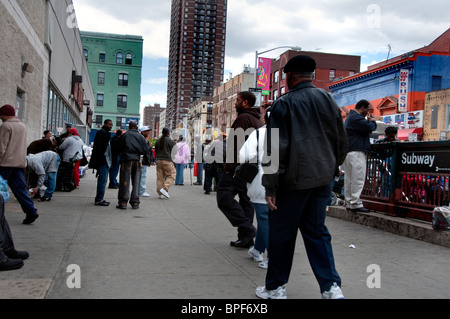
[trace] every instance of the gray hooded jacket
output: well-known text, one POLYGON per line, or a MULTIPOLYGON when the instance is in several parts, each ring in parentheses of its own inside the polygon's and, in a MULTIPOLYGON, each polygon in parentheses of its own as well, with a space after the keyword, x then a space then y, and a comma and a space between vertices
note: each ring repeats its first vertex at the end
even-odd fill
POLYGON ((29 170, 38 175, 38 187, 42 186, 45 180, 46 174, 50 173, 54 173, 58 171, 58 154, 52 151, 46 151, 36 154, 30 154, 26 156, 27 164, 29 170))

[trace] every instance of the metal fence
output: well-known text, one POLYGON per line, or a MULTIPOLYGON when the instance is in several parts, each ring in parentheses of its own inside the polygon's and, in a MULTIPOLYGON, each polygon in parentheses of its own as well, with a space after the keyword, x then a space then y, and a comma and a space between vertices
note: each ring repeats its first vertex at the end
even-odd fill
POLYGON ((438 142, 395 143, 381 144, 373 144, 367 160, 367 168, 365 184, 361 197, 364 202, 365 207, 394 216, 409 217, 431 222, 434 208, 449 205, 450 193, 449 185, 450 175, 450 141, 440 141, 438 142))

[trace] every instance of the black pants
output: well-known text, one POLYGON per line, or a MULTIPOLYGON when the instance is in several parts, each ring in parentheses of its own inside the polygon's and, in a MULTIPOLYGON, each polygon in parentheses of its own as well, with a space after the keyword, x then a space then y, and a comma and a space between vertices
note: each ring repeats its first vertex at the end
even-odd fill
POLYGON ((139 195, 141 172, 141 166, 140 162, 136 160, 137 161, 128 161, 121 163, 120 170, 119 185, 118 200, 118 204, 122 206, 126 206, 129 201, 132 206, 136 206, 140 204, 139 195), (132 189, 130 198, 130 178, 131 180, 131 185, 132 189))
POLYGON ((0 260, 4 259, 5 256, 4 252, 14 249, 14 246, 10 229, 7 221, 5 217, 4 200, 2 195, 0 193, 0 260))
POLYGON ((219 183, 222 174, 222 170, 218 168, 216 163, 211 163, 213 164, 205 164, 205 174, 204 187, 203 187, 205 191, 210 192, 212 188, 213 178, 217 179, 216 180, 216 183, 219 183))
POLYGON ((246 182, 236 177, 234 179, 232 173, 225 173, 224 171, 218 184, 217 193, 217 202, 219 208, 227 218, 233 226, 238 228, 238 238, 241 239, 248 236, 252 236, 256 234, 256 230, 253 225, 254 213, 254 208, 247 194, 247 187, 246 182), (234 199, 237 194, 239 197, 239 203, 234 199))

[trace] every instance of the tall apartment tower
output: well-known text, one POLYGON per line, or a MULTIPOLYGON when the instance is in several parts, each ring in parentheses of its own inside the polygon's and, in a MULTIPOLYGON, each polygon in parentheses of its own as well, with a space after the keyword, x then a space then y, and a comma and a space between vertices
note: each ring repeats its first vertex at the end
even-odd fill
POLYGON ((173 129, 180 126, 188 115, 190 104, 204 97, 213 97, 213 88, 223 82, 224 67, 227 13, 227 0, 172 0, 168 82, 166 119, 165 126, 173 129))

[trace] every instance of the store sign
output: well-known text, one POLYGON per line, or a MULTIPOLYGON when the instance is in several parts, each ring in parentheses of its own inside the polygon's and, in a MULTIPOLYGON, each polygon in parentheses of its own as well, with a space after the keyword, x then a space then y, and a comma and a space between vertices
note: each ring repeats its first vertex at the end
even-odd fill
POLYGON ((448 160, 450 155, 448 150, 442 150, 440 151, 406 151, 400 152, 400 160, 399 171, 406 172, 420 172, 431 173, 435 172, 448 173, 450 172, 450 164, 448 160))
POLYGON ((139 127, 140 118, 126 118, 127 129, 131 121, 133 121, 137 123, 139 127))
POLYGON ((400 72, 399 89, 398 110, 400 113, 405 112, 407 112, 408 96, 408 90, 409 70, 407 69, 401 69, 400 72))
POLYGON ((383 116, 383 120, 384 124, 391 126, 396 126, 400 129, 406 129, 423 128, 423 117, 424 111, 413 111, 415 112, 410 112, 398 114, 394 114, 383 116))

